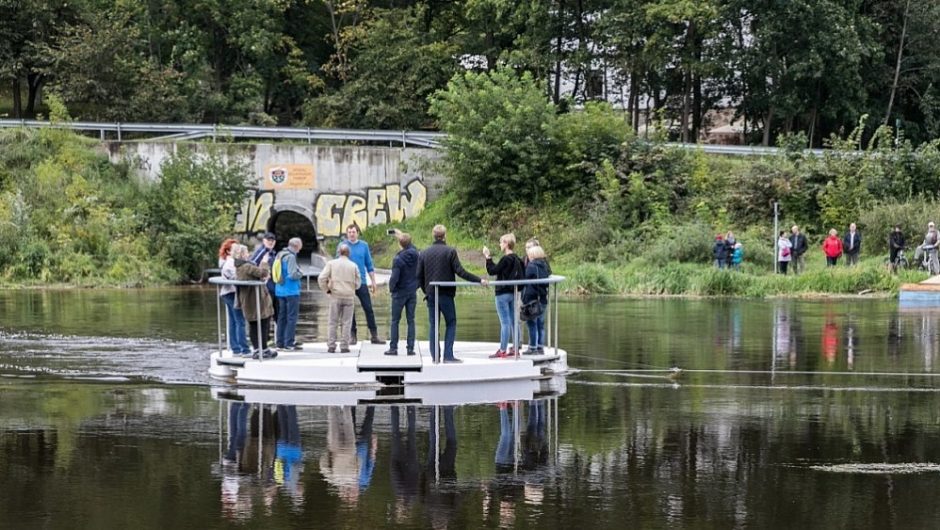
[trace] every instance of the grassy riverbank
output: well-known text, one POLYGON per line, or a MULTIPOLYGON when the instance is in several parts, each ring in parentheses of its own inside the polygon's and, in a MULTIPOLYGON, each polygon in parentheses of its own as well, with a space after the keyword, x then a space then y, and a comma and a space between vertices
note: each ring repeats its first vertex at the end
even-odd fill
MULTIPOLYGON (((901 284, 917 282, 927 278, 926 273, 911 270, 892 275, 883 265, 884 255, 864 258, 858 266, 827 268, 821 250, 813 248, 808 255, 806 273, 785 276, 772 273, 771 246, 767 240, 741 239, 754 260, 744 263, 741 271, 718 270, 708 263, 659 262, 659 249, 653 244, 643 252, 613 256, 611 248, 588 254, 583 247, 572 243, 592 229, 562 214, 555 224, 545 222, 540 214, 521 220, 512 230, 521 241, 533 236, 539 237, 549 255, 555 272, 569 277, 563 287, 568 294, 605 294, 635 296, 664 295, 758 297, 856 295, 863 292, 889 295, 896 293, 901 284)), ((462 224, 448 224, 451 199, 447 196, 433 202, 419 217, 394 225, 412 234, 418 247, 423 248, 431 243, 431 228, 440 221, 448 226, 448 242, 460 250, 462 262, 471 271, 482 274, 484 260, 480 251, 483 245, 498 249, 498 238, 505 228, 497 226, 476 237, 462 224)), ((363 237, 372 247, 377 267, 389 267, 398 247, 394 238, 386 234, 387 226, 377 226, 365 231, 363 237)))

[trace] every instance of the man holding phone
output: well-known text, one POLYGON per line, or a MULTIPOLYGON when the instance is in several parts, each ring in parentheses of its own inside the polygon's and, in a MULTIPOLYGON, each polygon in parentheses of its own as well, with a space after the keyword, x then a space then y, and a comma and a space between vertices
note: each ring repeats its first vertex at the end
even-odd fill
MULTIPOLYGON (((356 224, 349 224, 346 229, 346 238, 337 247, 336 257, 339 258, 339 246, 346 244, 349 248, 349 259, 358 266, 362 283, 356 291, 356 295, 362 306, 366 316, 368 327, 370 331, 372 344, 385 344, 378 336, 377 326, 373 310, 370 293, 375 293, 376 280, 371 253, 367 243, 359 239, 360 231, 356 224), (367 285, 366 276, 367 272, 371 283, 367 285)), ((354 313, 352 321, 350 344, 357 344, 357 325, 354 313)))

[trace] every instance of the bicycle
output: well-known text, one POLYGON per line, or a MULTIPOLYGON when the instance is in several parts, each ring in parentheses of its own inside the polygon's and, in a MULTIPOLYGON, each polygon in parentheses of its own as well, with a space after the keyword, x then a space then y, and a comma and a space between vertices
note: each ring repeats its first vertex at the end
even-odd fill
POLYGON ((908 259, 906 258, 905 253, 903 248, 900 248, 894 261, 895 262, 891 262, 890 257, 885 258, 885 265, 892 269, 894 271, 907 269, 909 265, 908 259))

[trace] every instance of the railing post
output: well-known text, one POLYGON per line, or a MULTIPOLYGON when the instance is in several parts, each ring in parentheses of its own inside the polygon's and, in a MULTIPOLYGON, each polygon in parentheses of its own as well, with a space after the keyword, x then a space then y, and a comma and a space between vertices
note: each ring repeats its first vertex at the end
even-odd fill
POLYGON ((434 287, 434 321, 432 354, 434 363, 438 364, 442 362, 441 356, 439 336, 439 288, 436 284, 434 287))
POLYGON ((222 325, 221 312, 221 286, 217 284, 217 295, 216 299, 217 303, 217 328, 219 351, 219 356, 222 357, 223 350, 222 349, 222 333, 221 329, 222 325))
POLYGON ((558 301, 558 285, 557 282, 554 286, 554 299, 552 304, 554 308, 552 315, 554 316, 554 327, 553 338, 554 342, 553 344, 556 357, 558 354, 558 346, 557 342, 558 330, 558 314, 559 312, 557 307, 558 301))
MULTIPOLYGON (((264 351, 262 347, 263 342, 261 320, 261 310, 260 301, 261 293, 260 288, 263 286, 255 285, 256 297, 256 316, 257 320, 256 324, 257 328, 258 360, 262 362, 264 355, 264 351)), ((265 290, 266 286, 264 286, 265 290)))
POLYGON ((515 351, 515 360, 519 360, 520 356, 521 320, 520 317, 521 308, 521 304, 518 291, 518 285, 514 283, 513 288, 513 344, 515 351))
POLYGON ((122 134, 121 123, 117 121, 116 125, 117 133, 117 138, 119 142, 122 141, 122 134))

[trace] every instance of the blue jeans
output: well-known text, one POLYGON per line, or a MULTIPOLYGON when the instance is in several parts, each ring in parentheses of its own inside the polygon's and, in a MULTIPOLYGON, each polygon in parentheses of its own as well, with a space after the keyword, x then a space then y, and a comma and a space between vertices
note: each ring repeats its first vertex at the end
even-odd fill
MULTIPOLYGON (((377 326, 375 318, 369 289, 365 282, 356 290, 356 295, 361 304, 366 316, 368 328, 373 333, 377 332, 377 326)), ((353 311, 353 316, 351 330, 353 335, 355 335, 357 330, 355 311, 353 311)))
POLYGON ((294 296, 278 297, 277 299, 279 307, 277 318, 276 345, 279 347, 289 348, 295 346, 295 339, 296 327, 299 316, 300 295, 292 295, 294 296))
POLYGON ((414 351, 415 347, 415 337, 416 333, 415 322, 416 301, 417 297, 415 291, 407 294, 396 294, 392 296, 391 311, 390 350, 397 350, 397 345, 399 338, 399 325, 401 318, 403 308, 406 313, 407 337, 407 351, 414 351))
POLYGON ((546 304, 541 304, 542 308, 542 315, 535 319, 526 322, 529 334, 529 347, 531 348, 544 347, 546 343, 545 328, 545 314, 546 304))
POLYGON ((499 466, 512 466, 514 463, 514 419, 515 411, 511 417, 508 407, 499 409, 500 421, 500 435, 495 456, 495 463, 499 466))
POLYGON ((500 324, 500 350, 506 351, 509 343, 513 341, 514 322, 515 318, 514 297, 513 293, 497 294, 495 299, 496 307, 500 324))
POLYGON ((234 353, 249 353, 251 349, 247 340, 247 324, 241 309, 235 307, 235 301, 236 293, 232 292, 222 296, 221 298, 227 309, 228 325, 228 341, 230 349, 234 353))
MULTIPOLYGON (((438 304, 440 312, 445 322, 444 349, 444 360, 454 360, 453 346, 456 336, 456 332, 457 318, 454 297, 445 295, 439 297, 438 304)), ((438 331, 435 327, 435 318, 434 309, 435 305, 433 293, 427 297, 427 304, 429 317, 430 331, 429 335, 431 355, 433 360, 438 360, 437 354, 439 346, 438 339, 438 331)))

